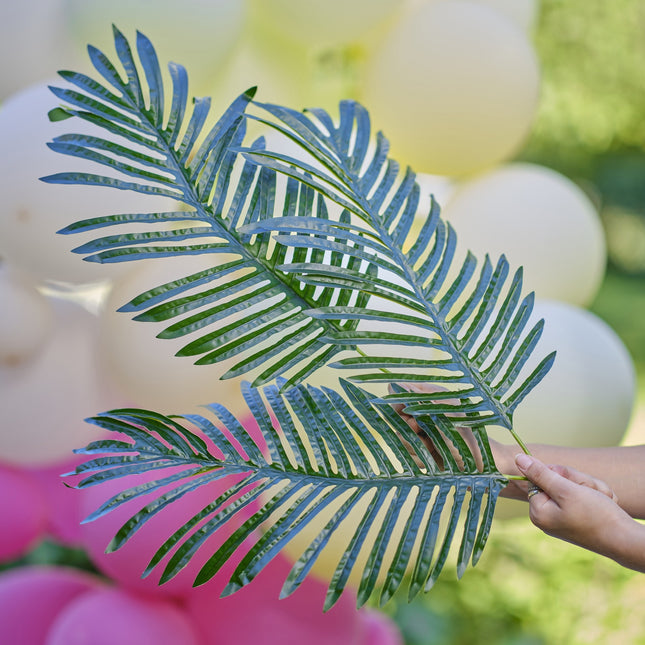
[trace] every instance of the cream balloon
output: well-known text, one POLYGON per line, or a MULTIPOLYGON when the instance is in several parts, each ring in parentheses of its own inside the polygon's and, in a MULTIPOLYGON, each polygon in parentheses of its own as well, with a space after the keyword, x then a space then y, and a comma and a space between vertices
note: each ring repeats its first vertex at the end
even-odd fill
MULTIPOLYGON (((53 152, 45 144, 60 135, 73 132, 106 136, 101 130, 77 119, 51 123, 48 118, 48 111, 59 104, 59 100, 51 93, 46 84, 37 84, 13 96, 3 104, 0 111, 0 188, 3 202, 0 211, 0 255, 17 268, 29 273, 39 281, 50 280, 78 284, 97 281, 117 276, 121 265, 89 263, 70 253, 71 249, 93 238, 85 235, 64 236, 55 234, 58 230, 76 221, 100 215, 175 210, 177 205, 173 200, 102 187, 53 185, 39 181, 40 177, 58 172, 75 170, 110 175, 102 167, 53 152)), ((136 229, 128 227, 128 233, 136 229)))
POLYGON ((169 60, 186 66, 191 83, 191 91, 200 94, 208 90, 219 66, 227 60, 241 33, 245 18, 245 0, 187 0, 180 2, 173 0, 94 0, 88 3, 81 0, 64 0, 66 18, 75 43, 84 48, 89 43, 101 49, 108 54, 114 50, 111 24, 115 24, 128 38, 133 37, 135 29, 140 31, 153 41, 163 70, 169 60))
POLYGON ((506 16, 526 32, 531 32, 535 24, 539 9, 539 4, 538 0, 471 0, 471 1, 480 3, 490 7, 506 16))
POLYGON ((0 309, 0 366, 16 366, 32 358, 43 348, 51 333, 53 324, 53 316, 51 306, 46 297, 39 293, 35 286, 18 273, 12 270, 0 261, 0 301, 3 305, 0 309))
POLYGON ((538 298, 560 300, 584 307, 592 302, 604 277, 606 258, 606 245, 601 221, 594 205, 581 189, 566 177, 550 169, 533 164, 515 163, 487 172, 463 184, 457 188, 443 210, 443 216, 456 230, 463 256, 468 248, 480 259, 488 252, 494 258, 504 252, 513 268, 524 266, 525 289, 535 291, 538 298))
POLYGON ((23 0, 19 2, 0 2, 0 58, 5 61, 0 79, 0 101, 27 86, 51 77, 62 67, 68 68, 75 64, 75 56, 68 42, 63 16, 63 7, 62 0, 23 0))
POLYGON ((394 156, 422 172, 445 175, 463 175, 494 165, 513 156, 520 148, 530 130, 538 100, 539 68, 535 53, 525 34, 504 16, 482 4, 453 0, 429 3, 406 15, 392 30, 367 65, 364 83, 364 102, 372 114, 375 123, 390 139, 394 156))
POLYGON ((97 413, 123 404, 125 399, 117 397, 102 373, 96 355, 96 318, 78 305, 70 301, 52 299, 51 303, 55 312, 53 334, 43 350, 29 362, 13 366, 0 366, 0 408, 2 412, 2 424, 0 428, 0 459, 17 464, 42 465, 62 460, 71 456, 72 450, 84 446, 94 438, 84 419, 97 413))
POLYGON ((194 365, 194 358, 174 356, 179 349, 195 338, 195 334, 177 339, 159 339, 154 336, 174 322, 156 323, 132 321, 133 314, 118 312, 118 308, 149 289, 213 266, 217 262, 223 262, 222 256, 166 258, 148 261, 116 281, 100 316, 100 349, 106 368, 127 397, 138 406, 164 413, 199 413, 198 407, 214 402, 224 403, 233 413, 245 412, 246 408, 240 390, 240 379, 219 380, 223 373, 233 365, 234 361, 205 365, 194 365))
MULTIPOLYGON (((525 443, 540 443, 579 447, 598 447, 619 445, 629 423, 635 399, 635 379, 634 366, 627 350, 615 332, 602 320, 590 312, 561 302, 537 300, 533 319, 545 318, 544 333, 536 351, 539 358, 555 348, 557 353, 554 365, 545 378, 518 407, 514 416, 514 429, 525 443)), ((499 499, 494 518, 504 520, 521 517, 528 518, 528 506, 516 500, 499 499)), ((509 443, 508 433, 495 430, 491 434, 501 442, 509 443)), ((520 378, 528 376, 526 368, 520 378)))
MULTIPOLYGON (((629 353, 616 333, 602 320, 589 311, 562 302, 537 300, 533 315, 534 321, 544 317, 545 323, 543 334, 535 354, 540 357, 555 349, 557 354, 553 367, 544 379, 517 408, 514 417, 514 429, 524 441, 570 446, 593 447, 617 445, 623 436, 630 419, 635 399, 635 370, 629 353)), ((520 379, 528 374, 526 368, 520 379)))
POLYGON ((403 0, 354 0, 348 3, 341 0, 327 0, 323 2, 303 2, 299 0, 258 0, 252 5, 254 11, 265 24, 285 39, 300 43, 309 48, 321 49, 337 47, 357 42, 371 30, 386 22, 395 15, 397 10, 403 6, 403 0))

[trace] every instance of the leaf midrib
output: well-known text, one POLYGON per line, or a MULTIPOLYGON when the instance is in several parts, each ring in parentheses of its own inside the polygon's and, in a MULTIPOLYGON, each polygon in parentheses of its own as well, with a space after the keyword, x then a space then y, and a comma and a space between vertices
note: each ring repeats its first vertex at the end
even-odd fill
MULTIPOLYGON (((124 88, 124 94, 133 110, 142 117, 141 122, 152 136, 162 145, 167 159, 171 161, 174 166, 174 174, 177 179, 181 178, 183 185, 182 194, 189 199, 185 202, 196 209, 216 234, 223 233, 223 237, 237 247, 237 251, 248 263, 257 267, 266 275, 270 283, 279 287, 300 307, 300 313, 309 308, 316 302, 309 302, 273 271, 269 262, 261 256, 253 255, 243 243, 237 233, 228 229, 225 225, 222 216, 215 214, 211 207, 200 200, 190 181, 188 174, 188 168, 180 162, 177 151, 168 143, 162 134, 165 130, 157 128, 152 120, 150 110, 144 106, 139 107, 130 92, 130 83, 125 83, 124 88)), ((341 331, 341 326, 332 320, 321 321, 306 316, 316 326, 323 331, 320 335, 324 334, 324 330, 341 331)), ((246 118, 246 114, 241 114, 242 118, 246 118)))

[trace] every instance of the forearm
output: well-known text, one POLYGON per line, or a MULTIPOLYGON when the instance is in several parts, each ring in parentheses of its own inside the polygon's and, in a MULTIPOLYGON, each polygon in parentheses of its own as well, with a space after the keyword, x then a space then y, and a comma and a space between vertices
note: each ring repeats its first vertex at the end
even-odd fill
POLYGON ((645 573, 645 525, 630 519, 630 521, 617 528, 613 547, 608 555, 617 562, 623 566, 645 573))
MULTIPOLYGON (((529 444, 529 449, 537 458, 546 463, 567 465, 605 481, 617 495, 620 506, 631 516, 635 518, 645 519, 645 446, 586 448, 563 447, 543 444, 529 444)), ((518 446, 498 444, 494 442, 492 446, 496 463, 501 472, 512 475, 519 474, 514 462, 514 457, 519 451, 518 446)))

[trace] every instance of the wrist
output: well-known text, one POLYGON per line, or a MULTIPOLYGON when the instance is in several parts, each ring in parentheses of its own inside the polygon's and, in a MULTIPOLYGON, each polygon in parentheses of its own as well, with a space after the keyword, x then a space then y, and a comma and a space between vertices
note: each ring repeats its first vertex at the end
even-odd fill
POLYGON ((618 563, 623 566, 641 572, 645 572, 645 525, 633 519, 625 513, 621 522, 616 525, 612 530, 611 543, 612 545, 611 552, 607 554, 618 563))
POLYGON ((508 445, 500 443, 492 439, 490 443, 496 467, 502 474, 509 475, 519 475, 521 474, 515 463, 515 456, 519 450, 517 446, 513 445, 508 445))

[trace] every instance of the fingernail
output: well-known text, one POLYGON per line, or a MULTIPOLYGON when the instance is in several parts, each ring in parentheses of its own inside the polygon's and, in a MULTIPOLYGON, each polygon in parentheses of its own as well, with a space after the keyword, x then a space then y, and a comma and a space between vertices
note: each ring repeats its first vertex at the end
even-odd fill
POLYGON ((522 453, 515 456, 515 462, 520 471, 525 472, 529 468, 533 461, 531 457, 522 453))

